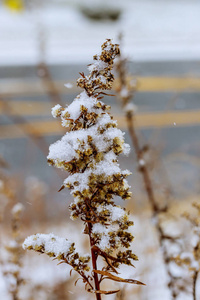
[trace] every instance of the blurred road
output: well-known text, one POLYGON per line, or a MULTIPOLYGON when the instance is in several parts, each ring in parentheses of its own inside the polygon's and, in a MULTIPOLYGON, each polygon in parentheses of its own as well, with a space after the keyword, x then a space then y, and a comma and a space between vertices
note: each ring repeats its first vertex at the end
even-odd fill
MULTIPOLYGON (((199 158, 200 146, 200 63, 196 61, 171 62, 144 62, 130 63, 129 68, 130 72, 138 81, 138 88, 133 101, 138 107, 138 112, 136 116, 136 126, 140 133, 141 143, 150 143, 155 152, 159 152, 167 167, 178 168, 178 174, 174 168, 171 175, 172 180, 179 181, 181 176, 186 173, 186 184, 190 190, 196 190, 197 183, 200 179, 200 162, 199 158)), ((48 88, 37 74, 36 66, 26 67, 11 67, 1 68, 0 74, 0 153, 9 163, 13 171, 26 176, 34 175, 48 181, 52 179, 53 169, 50 173, 44 155, 36 145, 41 140, 37 137, 42 136, 46 145, 43 152, 47 154, 49 144, 56 141, 63 133, 63 129, 58 121, 52 118, 50 111, 53 105, 49 95, 48 88), (27 133, 35 138, 35 143, 27 137, 27 133)), ((76 78, 80 76, 78 72, 83 71, 87 74, 87 68, 83 65, 72 65, 58 66, 50 66, 51 73, 63 104, 70 103, 79 92, 76 86, 76 78), (74 86, 68 90, 63 84, 70 82, 74 86)), ((114 116, 118 121, 119 126, 127 133, 126 123, 120 106, 115 97, 105 97, 104 101, 111 105, 114 116)), ((132 152, 129 160, 121 158, 127 169, 135 152, 132 152)), ((131 143, 128 134, 126 134, 126 141, 131 143)))

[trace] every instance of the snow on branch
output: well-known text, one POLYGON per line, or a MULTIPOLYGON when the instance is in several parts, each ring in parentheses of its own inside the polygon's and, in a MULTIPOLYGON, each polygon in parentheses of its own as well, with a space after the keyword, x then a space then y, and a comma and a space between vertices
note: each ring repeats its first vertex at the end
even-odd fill
POLYGON ((38 234, 30 236, 26 238, 23 244, 23 249, 33 250, 38 252, 47 254, 49 256, 65 262, 71 266, 77 271, 79 270, 89 271, 89 267, 87 263, 88 263, 90 259, 90 255, 84 256, 80 256, 76 251, 75 253, 75 248, 74 243, 71 242, 64 238, 62 238, 53 234, 54 233, 48 234, 39 234, 38 232, 38 234))

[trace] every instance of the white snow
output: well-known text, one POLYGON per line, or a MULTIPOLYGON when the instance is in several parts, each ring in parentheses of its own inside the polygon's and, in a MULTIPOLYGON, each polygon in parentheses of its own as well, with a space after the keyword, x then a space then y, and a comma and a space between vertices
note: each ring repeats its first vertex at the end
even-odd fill
POLYGON ((6 249, 16 249, 20 246, 19 245, 15 240, 11 240, 7 242, 9 243, 6 244, 6 249))
POLYGON ((93 112, 91 111, 97 112, 97 108, 96 111, 93 107, 97 102, 97 100, 96 99, 92 97, 88 97, 88 96, 84 90, 79 96, 75 98, 73 102, 62 112, 62 117, 64 118, 66 112, 68 112, 70 115, 69 119, 70 118, 74 120, 75 120, 79 117, 80 113, 80 107, 83 106, 87 108, 88 110, 88 112, 93 112))
MULTIPOLYGON (((79 184, 78 186, 74 186, 74 188, 71 193, 72 193, 77 190, 81 192, 84 190, 89 188, 88 186, 89 178, 92 174, 99 175, 111 176, 115 174, 122 173, 118 163, 113 163, 111 159, 110 161, 110 157, 112 154, 112 157, 116 158, 116 155, 111 151, 106 154, 105 155, 103 160, 98 163, 96 163, 94 167, 92 169, 88 169, 86 170, 82 173, 78 173, 71 175, 70 175, 64 180, 64 184, 74 184, 74 182, 78 182, 79 184)), ((131 173, 128 171, 123 171, 123 175, 128 175, 131 173)), ((123 183, 125 184, 125 188, 129 187, 126 181, 123 183)))
POLYGON ((130 145, 126 143, 124 143, 123 146, 123 154, 127 156, 127 154, 128 156, 131 150, 130 145))
POLYGON ((126 212, 121 207, 117 206, 112 206, 111 211, 111 219, 113 222, 118 220, 122 220, 123 218, 126 214, 126 212))
POLYGON ((199 262, 195 260, 194 259, 191 263, 191 266, 190 267, 197 271, 199 271, 200 269, 200 262, 199 262))
POLYGON ((63 85, 65 86, 65 87, 70 89, 71 88, 73 87, 73 84, 69 82, 63 85))
POLYGON ((57 236, 52 233, 48 234, 39 234, 38 232, 38 234, 30 236, 26 238, 23 244, 23 249, 27 249, 30 247, 32 247, 34 249, 41 246, 45 248, 44 249, 45 253, 52 253, 57 257, 63 254, 65 258, 66 257, 70 248, 72 244, 71 242, 64 238, 57 236))
POLYGON ((144 164, 146 164, 144 159, 140 159, 138 163, 140 164, 138 165, 142 167, 146 165, 144 164))
POLYGON ((6 281, 2 273, 2 269, 0 269, 0 293, 1 299, 10 300, 11 298, 9 294, 8 295, 8 290, 6 285, 6 281))
POLYGON ((123 109, 124 109, 124 112, 128 113, 126 112, 131 112, 136 113, 137 111, 137 106, 134 104, 129 102, 129 103, 126 104, 123 109))
POLYGON ((3 270, 5 273, 12 273, 19 272, 20 271, 20 267, 18 265, 11 263, 6 263, 8 264, 4 265, 3 270))
POLYGON ((100 238, 98 243, 99 247, 101 250, 105 250, 110 248, 110 244, 109 239, 110 239, 109 232, 110 234, 113 230, 112 226, 109 226, 109 228, 101 224, 94 224, 92 229, 92 233, 97 235, 100 238))
POLYGON ((105 233, 106 233, 107 229, 106 226, 103 225, 99 223, 97 223, 93 225, 92 232, 97 234, 101 234, 101 235, 105 233))
POLYGON ((99 248, 102 250, 107 250, 105 249, 110 248, 109 237, 109 236, 104 233, 104 234, 101 238, 100 242, 99 243, 99 248))
POLYGON ((107 67, 107 63, 104 62, 100 60, 97 60, 88 66, 88 70, 91 72, 96 70, 99 71, 100 71, 107 67))
POLYGON ((72 144, 68 143, 68 141, 69 140, 71 136, 70 133, 67 133, 61 140, 56 142, 49 147, 49 155, 46 157, 49 159, 53 159, 59 162, 60 161, 67 161, 65 162, 71 161, 76 154, 72 144), (68 139, 67 141, 67 137, 68 139))
POLYGON ((114 164, 111 160, 110 162, 109 156, 110 152, 106 154, 105 153, 104 159, 97 164, 96 165, 94 171, 93 169, 93 173, 97 175, 104 174, 107 176, 112 176, 110 175, 116 174, 121 172, 121 170, 119 166, 119 164, 115 163, 114 164))
POLYGON ((16 203, 12 209, 12 213, 13 215, 20 214, 24 209, 24 205, 21 203, 17 203, 17 205, 16 203))
POLYGON ((70 184, 74 184, 74 182, 78 182, 79 184, 77 188, 75 187, 71 193, 72 193, 77 190, 79 190, 81 192, 86 189, 88 189, 88 179, 92 172, 90 171, 92 170, 85 170, 85 172, 83 173, 78 173, 68 176, 69 177, 65 179, 64 182, 65 185, 70 184))
POLYGON ((110 216, 111 222, 120 221, 123 219, 126 214, 125 210, 119 206, 115 206, 108 204, 110 205, 100 205, 97 209, 98 212, 100 213, 105 210, 110 212, 110 216))
POLYGON ((132 187, 129 185, 127 180, 125 178, 123 181, 124 189, 128 189, 132 187))
POLYGON ((180 258, 184 260, 185 259, 189 259, 191 262, 193 260, 193 256, 192 253, 187 252, 183 252, 180 254, 180 258))
POLYGON ((120 96, 123 98, 125 98, 129 96, 129 92, 127 88, 125 87, 124 86, 120 92, 120 96))
MULTIPOLYGON (((91 148, 88 142, 88 136, 92 136, 92 141, 96 147, 99 152, 103 152, 110 147, 113 143, 113 139, 118 138, 121 142, 123 148, 123 152, 126 156, 130 151, 130 147, 128 144, 124 144, 124 133, 119 129, 113 127, 109 128, 103 133, 99 134, 98 130, 105 127, 109 123, 116 125, 116 121, 113 121, 108 113, 103 113, 97 120, 96 124, 89 128, 80 130, 67 132, 60 141, 58 141, 50 146, 49 151, 48 159, 52 159, 59 163, 59 162, 63 161, 67 162, 71 161, 74 157, 78 159, 78 155, 75 150, 80 150, 87 149, 91 148)), ((97 101, 94 97, 88 97, 85 91, 78 96, 74 100, 62 113, 61 116, 63 123, 65 122, 65 114, 67 113, 71 116, 68 118, 75 120, 80 117, 81 111, 81 106, 87 107, 88 112, 102 113, 102 111, 94 107, 97 101)), ((109 167, 109 160, 117 158, 112 153, 112 158, 110 157, 111 153, 105 155, 106 164, 107 164, 106 168, 108 173, 113 173, 107 170, 112 167, 112 163, 109 167)), ((61 106, 57 105, 53 109, 53 115, 55 115, 60 107, 61 106)), ((99 168, 105 167, 104 163, 100 162, 99 168)), ((113 166, 115 172, 119 172, 115 170, 117 166, 113 166)), ((62 124, 67 127, 68 124, 62 124)))
POLYGON ((58 104, 54 106, 51 111, 53 117, 56 118, 59 111, 61 107, 62 106, 58 104))

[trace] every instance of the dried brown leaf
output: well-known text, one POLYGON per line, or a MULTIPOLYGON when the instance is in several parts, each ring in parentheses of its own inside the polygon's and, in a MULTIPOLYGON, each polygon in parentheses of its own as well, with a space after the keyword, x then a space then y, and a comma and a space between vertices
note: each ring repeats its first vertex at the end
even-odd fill
POLYGON ((97 294, 103 294, 107 295, 116 293, 120 291, 120 290, 109 291, 105 291, 99 290, 94 292, 97 294))
POLYGON ((110 279, 114 281, 129 283, 141 285, 145 285, 145 284, 139 281, 131 279, 124 279, 120 277, 114 275, 106 271, 94 270, 93 270, 95 273, 100 274, 104 276, 108 276, 105 278, 110 279))
POLYGON ((58 192, 62 191, 65 187, 63 184, 60 189, 59 188, 58 192))
POLYGON ((58 265, 59 265, 67 262, 63 261, 62 261, 57 264, 58 265))
POLYGON ((77 282, 82 279, 80 278, 79 278, 75 281, 74 285, 76 286, 77 282))

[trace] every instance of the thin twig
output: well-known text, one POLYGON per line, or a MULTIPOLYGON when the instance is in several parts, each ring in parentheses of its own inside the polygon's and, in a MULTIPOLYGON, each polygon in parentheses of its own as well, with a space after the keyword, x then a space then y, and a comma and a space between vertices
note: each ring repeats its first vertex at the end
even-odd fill
POLYGON ((197 271, 195 271, 193 277, 193 300, 197 300, 196 295, 196 286, 198 275, 199 272, 197 271))
MULTIPOLYGON (((163 258, 169 278, 170 278, 169 283, 169 288, 174 299, 175 297, 172 289, 175 278, 170 271, 169 266, 170 261, 166 250, 163 246, 166 239, 168 240, 170 237, 166 236, 160 223, 159 218, 160 213, 164 212, 167 213, 168 207, 160 208, 156 200, 154 193, 153 186, 149 172, 148 168, 143 157, 144 153, 143 149, 139 144, 139 139, 137 133, 135 129, 134 118, 134 111, 126 111, 125 115, 128 129, 136 155, 140 173, 142 174, 143 181, 145 189, 152 211, 155 222, 156 230, 157 228, 159 242, 160 246, 163 250, 163 258)), ((118 92, 120 100, 123 108, 128 104, 134 95, 134 88, 127 87, 126 70, 125 66, 126 60, 120 59, 118 60, 117 69, 119 76, 119 85, 118 92), (126 91, 125 97, 120 93, 124 87, 126 91)))

